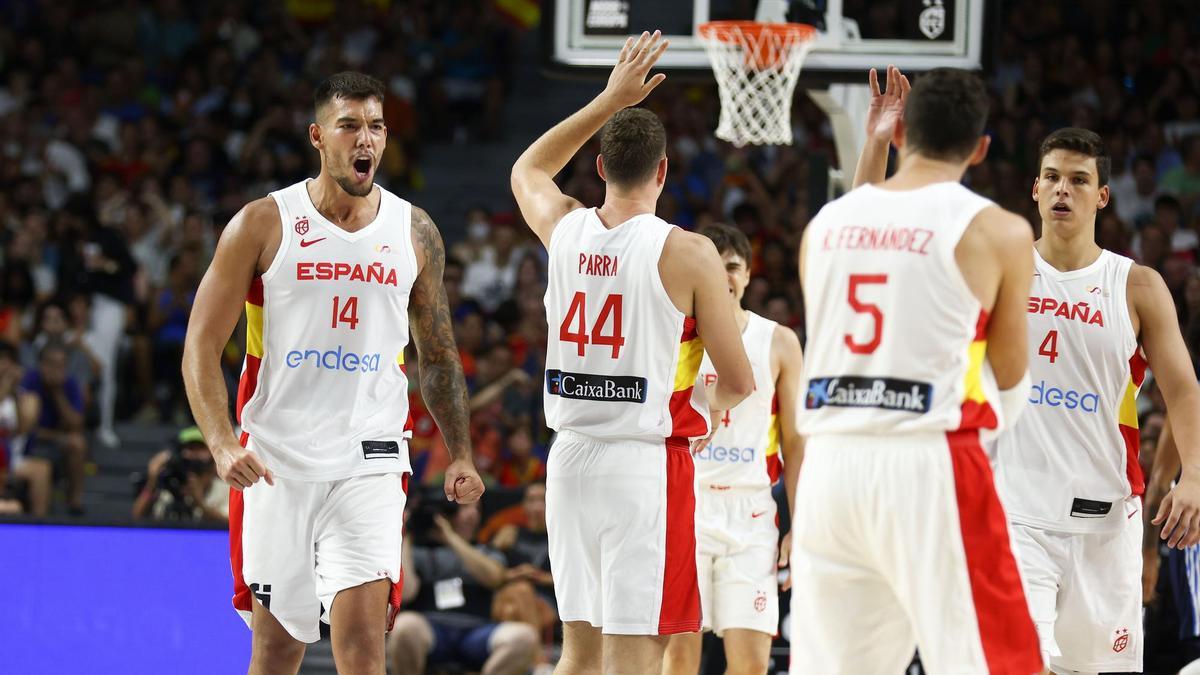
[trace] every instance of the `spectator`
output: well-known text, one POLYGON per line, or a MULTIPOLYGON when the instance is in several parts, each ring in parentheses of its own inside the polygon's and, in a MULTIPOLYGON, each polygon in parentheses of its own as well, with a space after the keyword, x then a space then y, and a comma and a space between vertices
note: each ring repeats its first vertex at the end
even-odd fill
POLYGON ((229 486, 218 477, 212 456, 198 427, 190 427, 180 431, 170 448, 162 450, 151 458, 148 464, 145 482, 134 503, 132 513, 135 519, 148 518, 161 521, 183 521, 228 522, 229 486))
POLYGON ((67 372, 79 385, 84 398, 84 410, 88 409, 93 390, 93 385, 97 382, 100 371, 99 361, 86 343, 82 332, 72 328, 68 322, 67 307, 61 301, 52 300, 42 304, 38 311, 36 325, 37 331, 33 339, 25 344, 22 362, 27 369, 36 368, 39 356, 43 348, 48 344, 55 343, 62 345, 68 352, 67 372))
POLYGON ((477 504, 459 504, 449 518, 437 512, 432 515, 433 531, 425 546, 412 543, 413 536, 405 536, 403 543, 403 604, 411 609, 398 614, 389 640, 390 660, 395 673, 424 673, 427 665, 457 662, 469 669, 497 675, 516 675, 525 673, 535 658, 539 642, 535 628, 524 623, 492 620, 492 594, 505 580, 504 557, 488 546, 470 544, 481 520, 477 504))
POLYGON ((1195 260, 1194 252, 1200 241, 1195 231, 1182 228, 1181 223, 1182 212, 1180 202, 1173 195, 1165 194, 1156 198, 1153 222, 1133 239, 1133 251, 1142 259, 1148 255, 1143 240, 1151 225, 1165 237, 1170 255, 1185 255, 1191 261, 1195 260))
POLYGON ((507 445, 494 472, 498 483, 507 487, 517 487, 545 479, 546 468, 542 460, 533 454, 534 446, 529 420, 524 418, 510 430, 507 436, 507 445))
POLYGON ((148 325, 152 356, 152 377, 148 378, 153 387, 154 397, 152 418, 169 419, 178 424, 187 418, 186 404, 179 370, 189 317, 199 276, 196 253, 190 250, 183 250, 171 258, 166 286, 156 290, 149 307, 148 325))
POLYGON ((34 296, 32 277, 26 263, 15 261, 7 261, 6 269, 0 273, 0 340, 15 346, 20 344, 25 333, 27 314, 31 309, 34 296))
POLYGON ((518 245, 517 230, 510 224, 492 226, 489 241, 479 252, 479 258, 466 264, 462 285, 463 294, 476 300, 486 312, 493 312, 505 301, 511 298, 517 276, 517 268, 520 263, 522 250, 518 245))
MULTIPOLYGON (((83 393, 77 381, 67 373, 68 349, 60 343, 51 343, 43 347, 39 357, 38 368, 25 374, 20 388, 38 396, 40 413, 36 428, 25 445, 23 461, 39 465, 38 473, 46 471, 50 466, 65 469, 67 485, 67 513, 78 516, 84 513, 83 497, 87 444, 84 432, 83 393)), ((35 514, 42 515, 49 509, 49 494, 39 496, 34 508, 35 514)))
POLYGON ((523 523, 505 525, 492 537, 492 545, 504 553, 507 561, 506 582, 496 595, 493 605, 494 619, 524 622, 536 628, 543 636, 552 636, 558 621, 549 556, 549 545, 545 519, 545 483, 535 482, 526 486, 522 501, 523 523))
POLYGON ((1139 228, 1154 217, 1155 202, 1159 194, 1155 173, 1154 158, 1143 153, 1135 158, 1132 169, 1112 181, 1110 185, 1116 213, 1123 222, 1139 228))
POLYGON ((1183 163, 1167 172, 1163 175, 1160 184, 1163 192, 1173 195, 1178 199, 1184 213, 1189 218, 1195 214, 1195 207, 1200 196, 1200 135, 1192 135, 1184 139, 1182 147, 1183 163))
POLYGON ((533 585, 542 597, 553 602, 553 584, 548 550, 549 546, 546 528, 545 484, 539 481, 529 483, 525 488, 522 501, 524 523, 504 525, 492 538, 491 545, 505 555, 509 568, 506 576, 510 581, 517 580, 526 581, 533 585))
POLYGON ((35 515, 46 516, 50 476, 46 466, 38 466, 36 462, 23 467, 16 465, 18 448, 25 442, 27 434, 34 428, 38 415, 38 397, 21 389, 22 370, 17 360, 17 353, 13 345, 0 341, 0 514, 15 514, 27 510, 10 487, 10 481, 14 482, 19 480, 27 493, 32 492, 37 498, 35 515))

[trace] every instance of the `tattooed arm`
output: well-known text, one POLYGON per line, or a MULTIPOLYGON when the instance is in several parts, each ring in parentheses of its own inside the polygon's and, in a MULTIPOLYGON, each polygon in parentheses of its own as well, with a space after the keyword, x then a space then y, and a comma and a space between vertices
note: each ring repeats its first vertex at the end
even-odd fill
POLYGON ((411 291, 409 306, 410 329, 418 352, 421 393, 426 405, 444 436, 452 461, 446 471, 445 488, 447 499, 464 503, 475 502, 483 493, 483 483, 474 469, 469 434, 469 408, 465 379, 454 337, 448 303, 443 284, 445 253, 440 233, 426 212, 414 206, 412 210, 412 237, 420 269, 411 291))

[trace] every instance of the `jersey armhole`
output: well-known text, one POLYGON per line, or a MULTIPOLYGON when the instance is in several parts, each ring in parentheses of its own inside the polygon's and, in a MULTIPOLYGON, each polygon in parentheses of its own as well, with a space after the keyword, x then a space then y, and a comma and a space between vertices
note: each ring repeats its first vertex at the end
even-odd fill
POLYGON ((553 260, 556 243, 561 240, 560 233, 564 226, 573 215, 580 211, 591 211, 587 206, 567 212, 555 224, 551 230, 550 237, 547 247, 548 260, 553 260))
POLYGON ((1133 347, 1131 354, 1141 350, 1140 336, 1134 329, 1130 304, 1130 288, 1129 277, 1136 263, 1131 259, 1117 255, 1109 251, 1104 252, 1117 258, 1117 264, 1124 268, 1117 271, 1118 277, 1124 290, 1124 296, 1121 301, 1116 303, 1123 318, 1123 325, 1133 347))
POLYGON ((408 259, 411 266, 414 282, 420 271, 420 267, 417 260, 415 252, 416 247, 412 237, 413 233, 412 226, 412 220, 413 208, 412 203, 394 196, 401 210, 401 221, 403 225, 404 238, 407 243, 408 259))
POLYGON ((283 197, 283 191, 269 193, 275 202, 278 210, 278 221, 281 233, 280 244, 268 268, 262 273, 261 278, 264 283, 271 279, 282 265, 290 248, 291 236, 291 230, 287 225, 287 217, 289 213, 283 197))
POLYGON ((983 302, 973 292, 957 260, 956 253, 957 248, 975 220, 984 210, 996 204, 981 197, 973 206, 979 207, 968 215, 952 245, 944 248, 942 252, 946 257, 946 266, 949 274, 957 283, 962 293, 982 311, 984 307, 983 302))

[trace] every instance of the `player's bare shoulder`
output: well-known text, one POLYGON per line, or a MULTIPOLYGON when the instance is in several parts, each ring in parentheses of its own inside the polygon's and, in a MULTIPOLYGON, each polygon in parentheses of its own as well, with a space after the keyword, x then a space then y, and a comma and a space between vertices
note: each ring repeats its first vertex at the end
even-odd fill
POLYGON ((222 232, 220 239, 220 248, 242 257, 257 257, 256 272, 261 273, 268 270, 277 253, 282 241, 279 206, 271 196, 265 196, 248 203, 231 219, 222 232))
POLYGON ((774 328, 772 336, 770 350, 772 372, 778 377, 780 373, 786 370, 793 370, 798 373, 802 364, 803 352, 798 334, 788 326, 778 323, 774 328))
POLYGON ((1135 335, 1141 336, 1141 329, 1149 315, 1159 315, 1165 308, 1174 313, 1174 302, 1165 281, 1159 272, 1152 268, 1135 262, 1130 267, 1126 283, 1129 312, 1130 318, 1135 335))
POLYGON ((669 233, 664 244, 660 264, 660 270, 664 270, 664 264, 671 266, 671 269, 688 270, 695 271, 695 265, 703 259, 713 258, 719 261, 720 257, 712 240, 705 236, 675 227, 669 233))
POLYGON ((675 306, 687 315, 694 315, 694 292, 696 285, 696 275, 708 273, 718 274, 722 272, 721 260, 716 248, 709 238, 698 234, 686 231, 676 227, 670 231, 664 244, 658 266, 663 285, 675 306))
POLYGON ((1024 217, 998 206, 993 205, 981 210, 964 233, 959 249, 961 251, 993 256, 1003 253, 1026 251, 1033 245, 1033 229, 1024 217))

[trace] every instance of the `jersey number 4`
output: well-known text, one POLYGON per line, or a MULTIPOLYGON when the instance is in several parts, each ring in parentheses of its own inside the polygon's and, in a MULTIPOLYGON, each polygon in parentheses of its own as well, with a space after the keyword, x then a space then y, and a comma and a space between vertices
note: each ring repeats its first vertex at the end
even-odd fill
POLYGON ((585 355, 585 346, 589 344, 611 347, 611 358, 618 358, 621 347, 626 343, 622 333, 622 294, 611 294, 607 296, 598 316, 589 333, 586 328, 586 297, 584 292, 576 292, 559 330, 559 340, 564 343, 571 342, 577 344, 577 355, 581 357, 585 355), (611 322, 611 331, 606 334, 604 330, 611 322))
POLYGON ((872 284, 886 284, 888 277, 884 274, 853 274, 849 276, 848 302, 855 313, 866 314, 872 318, 872 331, 870 339, 865 342, 858 342, 854 336, 848 333, 844 335, 844 342, 851 352, 855 354, 864 355, 874 353, 881 343, 884 317, 878 305, 862 301, 859 297, 860 286, 872 284))
POLYGON ((1039 348, 1038 354, 1049 358, 1050 363, 1054 363, 1059 353, 1057 348, 1058 334, 1058 330, 1050 330, 1046 335, 1039 348))

